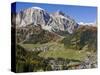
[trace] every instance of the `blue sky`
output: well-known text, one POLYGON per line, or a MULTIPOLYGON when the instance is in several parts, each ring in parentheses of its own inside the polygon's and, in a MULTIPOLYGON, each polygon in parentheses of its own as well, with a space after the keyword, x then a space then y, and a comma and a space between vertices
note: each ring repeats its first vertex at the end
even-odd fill
MULTIPOLYGON (((39 7, 44 9, 50 13, 57 12, 55 11, 60 10, 74 19, 75 19, 75 21, 79 23, 80 22, 88 23, 92 23, 97 20, 97 7, 83 6, 78 6, 68 5, 64 5, 50 4, 36 3, 31 3, 21 2, 17 2, 16 5, 16 12, 20 12, 20 10, 26 9, 32 7, 39 7)), ((14 3, 13 6, 15 6, 14 3)), ((12 10, 13 12, 13 9, 12 10)))

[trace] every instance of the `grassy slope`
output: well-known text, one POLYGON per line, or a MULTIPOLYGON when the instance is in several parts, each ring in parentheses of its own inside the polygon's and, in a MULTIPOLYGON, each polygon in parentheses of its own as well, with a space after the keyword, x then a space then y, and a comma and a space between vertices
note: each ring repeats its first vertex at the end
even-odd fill
POLYGON ((85 55, 86 57, 86 52, 82 52, 81 50, 81 52, 78 50, 70 49, 64 48, 64 45, 63 44, 53 43, 53 44, 49 51, 43 52, 40 53, 39 56, 46 58, 50 57, 55 58, 60 58, 69 59, 80 60, 84 59, 85 55))
POLYGON ((46 45, 50 46, 50 47, 49 51, 43 52, 42 52, 38 55, 41 57, 47 58, 50 57, 55 58, 59 58, 70 59, 79 60, 83 60, 85 58, 86 54, 85 50, 84 52, 82 51, 71 49, 64 48, 64 45, 63 44, 51 42, 52 43, 41 44, 43 45, 39 44, 20 44, 25 48, 29 48, 27 49, 31 48, 31 49, 35 47, 40 47, 44 45, 46 45))
POLYGON ((86 52, 80 53, 78 52, 80 51, 78 51, 67 49, 68 50, 63 50, 49 51, 40 53, 39 56, 46 58, 48 57, 59 58, 70 59, 79 60, 83 60, 86 54, 84 53, 86 52))

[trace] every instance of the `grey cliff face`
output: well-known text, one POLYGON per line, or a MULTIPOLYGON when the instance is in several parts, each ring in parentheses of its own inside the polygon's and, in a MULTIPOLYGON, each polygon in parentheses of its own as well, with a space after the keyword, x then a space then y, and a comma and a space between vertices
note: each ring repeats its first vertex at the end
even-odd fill
POLYGON ((63 31, 68 31, 69 33, 73 33, 74 29, 75 29, 79 26, 78 25, 74 20, 75 19, 70 18, 70 16, 66 16, 63 12, 59 11, 57 12, 56 12, 53 14, 52 15, 53 20, 51 24, 50 24, 54 30, 56 30, 60 31, 58 30, 63 31))
POLYGON ((41 25, 43 29, 50 31, 60 31, 58 30, 63 31, 68 31, 69 33, 73 33, 74 31, 78 26, 78 24, 71 18, 63 13, 64 12, 59 11, 52 14, 49 13, 45 10, 41 8, 37 7, 32 7, 30 8, 29 8, 19 12, 19 13, 16 14, 16 26, 19 27, 23 27, 31 24, 34 25, 41 25))

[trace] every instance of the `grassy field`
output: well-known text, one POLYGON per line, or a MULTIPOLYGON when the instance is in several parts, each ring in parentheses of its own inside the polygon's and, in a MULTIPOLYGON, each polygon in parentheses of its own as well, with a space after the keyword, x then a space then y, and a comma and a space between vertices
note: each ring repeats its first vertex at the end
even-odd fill
POLYGON ((80 61, 84 59, 86 55, 86 53, 85 52, 81 52, 74 50, 68 49, 66 50, 51 50, 53 51, 50 50, 46 52, 42 52, 38 55, 41 57, 48 58, 48 57, 57 58, 62 58, 67 59, 80 60, 80 61))
POLYGON ((27 49, 31 49, 35 47, 40 47, 42 45, 40 44, 19 44, 22 46, 27 49))
POLYGON ((81 51, 72 49, 69 49, 65 48, 63 44, 51 42, 52 43, 40 44, 22 44, 20 45, 27 49, 31 49, 35 47, 41 47, 45 45, 47 45, 51 48, 49 50, 45 52, 42 52, 38 55, 41 57, 46 58, 50 57, 55 58, 59 58, 70 59, 79 60, 83 60, 86 56, 86 52, 85 51, 81 51))

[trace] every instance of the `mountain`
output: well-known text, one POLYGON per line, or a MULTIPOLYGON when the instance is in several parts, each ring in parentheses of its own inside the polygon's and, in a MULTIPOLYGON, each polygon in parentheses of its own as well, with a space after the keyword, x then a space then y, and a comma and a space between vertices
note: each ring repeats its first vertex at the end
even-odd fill
POLYGON ((79 50, 85 49, 87 48, 91 50, 96 50, 97 46, 96 48, 97 42, 97 27, 89 25, 79 25, 74 21, 76 20, 72 19, 69 15, 67 15, 61 11, 53 12, 54 13, 49 13, 45 10, 39 7, 30 7, 32 8, 25 9, 15 14, 16 13, 12 13, 12 24, 15 25, 16 25, 16 29, 17 33, 16 38, 17 36, 17 42, 20 43, 18 42, 29 43, 35 43, 33 44, 40 43, 47 43, 52 41, 56 41, 61 38, 63 43, 64 43, 65 47, 74 48, 75 50, 75 48, 79 50), (63 35, 65 36, 62 36, 63 35))
POLYGON ((61 39, 61 36, 56 34, 57 33, 50 32, 46 30, 42 29, 41 25, 36 26, 28 25, 29 26, 17 28, 16 33, 18 34, 16 35, 17 39, 16 37, 17 43, 28 43, 26 44, 30 43, 37 44, 38 43, 42 44, 43 43, 47 43, 53 41, 54 42, 55 41, 56 42, 60 37, 61 39))
POLYGON ((68 31, 70 34, 74 32, 74 31, 78 26, 79 25, 75 22, 76 21, 69 16, 70 15, 65 15, 62 11, 58 11, 56 12, 51 15, 53 19, 52 23, 50 24, 54 30, 55 32, 55 30, 60 31, 58 30, 63 31, 68 31))
POLYGON ((30 8, 23 10, 18 13, 17 12, 16 19, 16 24, 19 26, 24 26, 28 25, 32 23, 34 25, 41 24, 46 25, 50 17, 48 13, 44 10, 41 8, 37 7, 33 7, 31 8, 30 8))
POLYGON ((66 37, 61 41, 64 43, 65 47, 74 49, 79 50, 83 50, 92 51, 96 52, 97 48, 97 27, 85 25, 86 26, 80 25, 72 35, 66 35, 66 37))
POLYGON ((64 14, 63 12, 59 11, 53 13, 49 13, 45 10, 39 7, 32 7, 21 11, 17 13, 16 14, 16 18, 15 16, 16 20, 16 26, 19 27, 24 27, 31 24, 35 26, 37 25, 41 25, 43 27, 41 28, 47 30, 51 32, 52 31, 56 32, 59 31, 66 31, 71 34, 71 33, 75 32, 74 31, 78 26, 78 25, 75 21, 74 19, 70 18, 70 16, 64 14))
POLYGON ((91 23, 93 22, 88 23, 80 22, 77 24, 81 25, 85 25, 92 26, 96 27, 97 26, 97 22, 95 21, 96 22, 91 23))

